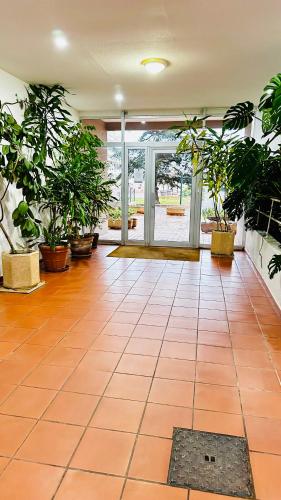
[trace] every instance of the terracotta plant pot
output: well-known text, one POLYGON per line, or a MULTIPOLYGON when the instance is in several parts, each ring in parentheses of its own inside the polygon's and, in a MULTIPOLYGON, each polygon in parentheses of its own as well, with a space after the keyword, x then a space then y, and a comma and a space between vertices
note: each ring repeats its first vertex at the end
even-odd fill
POLYGON ((31 251, 31 252, 14 254, 3 252, 2 255, 3 281, 3 287, 10 289, 27 289, 32 288, 40 282, 39 265, 39 250, 31 251))
POLYGON ((66 265, 68 253, 68 246, 61 245, 57 246, 52 250, 50 246, 43 243, 39 245, 40 250, 41 252, 44 265, 44 269, 49 272, 61 272, 67 270, 67 265, 66 265))
POLYGON ((77 258, 90 257, 91 255, 92 246, 93 240, 93 235, 90 235, 79 238, 70 240, 71 251, 72 257, 79 257, 77 258))
POLYGON ((211 252, 212 255, 233 256, 234 245, 234 241, 235 233, 231 231, 226 232, 214 230, 213 232, 212 230, 211 252))

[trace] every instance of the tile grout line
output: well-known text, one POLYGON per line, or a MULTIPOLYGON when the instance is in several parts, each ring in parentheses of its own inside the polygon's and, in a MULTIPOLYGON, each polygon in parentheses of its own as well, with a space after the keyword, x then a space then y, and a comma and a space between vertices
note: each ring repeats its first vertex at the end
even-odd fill
MULTIPOLYGON (((164 340, 165 331, 164 330, 162 341, 161 339, 161 344, 157 358, 157 361, 155 365, 153 374, 151 378, 151 381, 147 395, 147 396, 142 414, 136 435, 136 436, 132 450, 130 456, 126 470, 125 475, 125 479, 122 490, 121 489, 120 500, 121 500, 124 494, 124 493, 128 479, 129 479, 128 476, 130 468, 133 458, 137 443, 138 440, 140 435, 140 429, 141 429, 145 413, 147 408, 148 402, 149 397, 155 376, 163 344, 164 340)), ((155 287, 153 289, 154 291, 156 287, 155 283, 155 287)), ((167 326, 167 324, 165 329, 166 331, 167 326)), ((158 279, 157 283, 160 280, 158 279)))
MULTIPOLYGON (((165 332, 168 326, 168 320, 162 337, 161 344, 157 358, 157 362, 156 362, 149 389, 142 414, 140 422, 138 428, 135 440, 129 460, 126 471, 125 475, 125 479, 121 493, 120 500, 122 499, 125 491, 126 486, 128 479, 134 480, 128 476, 129 472, 139 437, 141 435, 140 432, 143 422, 144 417, 149 401, 149 397, 153 383, 155 379, 155 375, 158 365, 165 336, 165 332)), ((161 277, 162 271, 156 283, 159 283, 158 282, 161 277)), ((156 284, 153 289, 155 291, 156 284)), ((166 438, 170 441, 172 439, 166 438)), ((167 264, 163 268, 164 270, 167 264)), ((135 480, 139 480, 136 477, 135 480)), ((151 297, 153 290, 150 295, 151 297)), ((170 319, 170 313, 169 316, 170 319)), ((174 297, 175 299, 175 294, 174 297)), ((174 303, 174 298, 173 301, 174 303)), ((162 484, 164 483, 159 483, 162 484)))

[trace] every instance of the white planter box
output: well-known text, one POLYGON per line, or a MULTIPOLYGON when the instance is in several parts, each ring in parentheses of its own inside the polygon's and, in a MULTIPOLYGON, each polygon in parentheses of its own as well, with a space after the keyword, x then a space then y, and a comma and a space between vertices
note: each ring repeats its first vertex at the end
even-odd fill
POLYGON ((278 242, 270 236, 265 237, 257 231, 251 231, 249 229, 246 233, 246 238, 245 249, 246 251, 265 283, 272 296, 281 310, 281 273, 277 273, 272 280, 270 280, 267 266, 273 255, 277 255, 281 254, 281 249, 278 242))

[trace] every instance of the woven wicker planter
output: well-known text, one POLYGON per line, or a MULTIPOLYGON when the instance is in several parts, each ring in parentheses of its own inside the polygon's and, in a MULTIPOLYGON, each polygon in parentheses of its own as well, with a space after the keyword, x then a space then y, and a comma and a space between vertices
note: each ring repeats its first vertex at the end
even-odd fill
MULTIPOLYGON (((109 218, 108 221, 108 228, 111 229, 115 229, 120 230, 122 227, 122 219, 115 219, 109 218)), ((133 220, 129 219, 128 222, 128 229, 132 229, 134 227, 133 224, 133 220)))
POLYGON ((217 223, 215 222, 201 222, 201 231, 204 233, 210 233, 217 228, 217 223))
POLYGON ((166 211, 167 215, 176 216, 184 216, 185 214, 185 208, 177 207, 167 207, 166 211))
MULTIPOLYGON (((210 233, 213 231, 217 230, 217 222, 211 221, 209 222, 201 222, 201 231, 204 233, 210 233)), ((229 226, 231 230, 235 235, 237 231, 237 224, 235 223, 229 223, 229 226)), ((222 226, 223 230, 225 228, 225 224, 223 223, 222 222, 222 226)))

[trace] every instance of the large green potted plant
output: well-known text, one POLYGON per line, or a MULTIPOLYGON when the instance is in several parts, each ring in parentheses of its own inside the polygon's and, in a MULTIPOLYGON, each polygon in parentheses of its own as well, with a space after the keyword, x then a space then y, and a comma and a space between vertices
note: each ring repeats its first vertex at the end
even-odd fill
MULTIPOLYGON (((116 208, 111 208, 109 211, 108 226, 109 229, 119 229, 119 231, 122 227, 122 211, 120 207, 114 207, 116 208)), ((135 210, 134 209, 129 207, 128 210, 128 229, 133 229, 131 228, 136 227, 136 222, 134 226, 132 216, 135 212, 135 210)))
POLYGON ((64 206, 62 197, 65 192, 60 183, 60 173, 55 170, 45 177, 45 183, 41 190, 41 199, 40 208, 42 216, 42 223, 43 241, 39 245, 44 265, 44 270, 48 272, 61 272, 67 270, 67 261, 69 244, 68 244, 66 220, 64 214, 64 206))
POLYGON ((187 120, 185 126, 181 128, 179 134, 181 141, 177 149, 177 153, 190 153, 191 160, 194 166, 194 175, 200 175, 202 184, 206 188, 213 203, 216 226, 212 231, 211 252, 214 255, 220 255, 233 256, 234 240, 235 233, 229 221, 228 213, 224 208, 224 201, 228 194, 230 189, 230 176, 228 166, 229 158, 232 150, 237 141, 236 137, 232 135, 227 135, 224 130, 220 133, 209 127, 202 127, 203 117, 201 120, 194 116, 193 120, 187 120))
POLYGON ((100 168, 95 170, 95 174, 93 178, 93 195, 89 209, 89 222, 90 220, 89 229, 90 233, 89 234, 93 236, 92 248, 96 248, 98 241, 100 233, 96 232, 98 227, 101 222, 101 218, 111 210, 112 203, 116 201, 116 199, 112 193, 112 188, 115 184, 114 180, 106 178, 105 168, 105 164, 102 162, 100 162, 100 168))
MULTIPOLYGON (((272 203, 272 199, 281 201, 281 77, 281 72, 271 79, 265 87, 256 110, 254 104, 248 101, 231 106, 224 117, 224 128, 235 131, 243 129, 252 123, 254 119, 261 124, 262 130, 261 142, 248 137, 237 143, 233 149, 229 158, 228 166, 231 188, 230 192, 224 203, 224 207, 230 215, 233 220, 244 215, 246 229, 266 231, 269 219, 263 217, 262 213, 271 213, 272 217, 280 222, 273 225, 272 229, 274 238, 281 243, 281 233, 280 229, 281 215, 281 203, 272 203)), ((281 255, 274 255, 268 265, 270 278, 273 278, 275 274, 281 271, 281 255)))
POLYGON ((63 191, 62 200, 64 207, 64 217, 67 223, 68 235, 70 241, 72 256, 77 257, 86 257, 91 255, 93 239, 93 232, 99 221, 101 215, 109 209, 109 203, 113 200, 111 188, 114 181, 106 179, 105 172, 106 166, 99 158, 99 149, 102 145, 102 141, 95 135, 93 127, 86 127, 77 123, 66 137, 56 164, 56 168, 59 173, 59 182, 63 191), (90 227, 90 233, 87 231, 90 227))
POLYGON ((7 104, 1 102, 0 111, 0 181, 1 185, 0 192, 0 228, 11 251, 2 253, 3 281, 4 287, 14 289, 32 288, 40 282, 39 265, 39 251, 33 250, 29 240, 39 235, 38 221, 31 207, 32 203, 36 198, 38 190, 41 184, 40 166, 35 162, 34 151, 30 146, 34 138, 34 132, 32 128, 27 132, 24 126, 18 123, 12 114, 11 109, 17 102, 7 104), (20 201, 12 213, 12 223, 18 228, 23 239, 20 243, 14 244, 7 225, 10 214, 6 207, 6 202, 12 190, 18 191, 20 201))
POLYGON ((34 131, 30 141, 30 147, 32 148, 34 161, 40 168, 42 183, 37 191, 36 202, 39 204, 43 221, 42 225, 44 242, 39 245, 45 270, 55 272, 65 270, 68 250, 68 245, 65 238, 66 224, 62 207, 61 193, 58 182, 57 162, 66 137, 72 130, 73 122, 69 113, 65 96, 67 92, 61 85, 51 85, 35 84, 29 86, 27 90, 27 98, 21 102, 24 112, 23 126, 27 133, 34 131))

